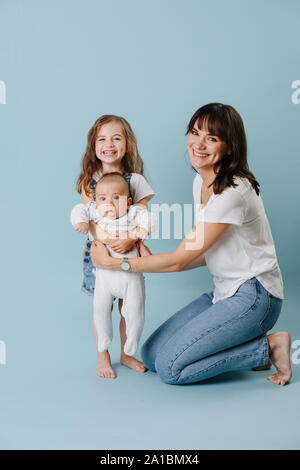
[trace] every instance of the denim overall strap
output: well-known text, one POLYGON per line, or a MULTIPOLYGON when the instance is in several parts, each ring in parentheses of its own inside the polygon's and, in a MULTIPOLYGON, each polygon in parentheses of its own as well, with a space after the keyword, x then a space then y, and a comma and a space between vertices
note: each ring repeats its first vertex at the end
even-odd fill
POLYGON ((93 179, 90 185, 93 195, 93 198, 95 201, 96 197, 96 188, 97 182, 93 179))
MULTIPOLYGON (((84 277, 82 286, 82 290, 89 295, 94 295, 95 279, 94 267, 91 261, 90 253, 91 245, 92 244, 91 240, 87 239, 85 244, 83 256, 83 271, 84 277)), ((93 179, 90 185, 93 195, 94 201, 96 196, 96 190, 95 192, 97 182, 93 179)))
POLYGON ((129 186, 129 194, 132 199, 133 199, 132 196, 130 189, 130 184, 132 173, 124 173, 124 175, 123 175, 127 182, 129 186))

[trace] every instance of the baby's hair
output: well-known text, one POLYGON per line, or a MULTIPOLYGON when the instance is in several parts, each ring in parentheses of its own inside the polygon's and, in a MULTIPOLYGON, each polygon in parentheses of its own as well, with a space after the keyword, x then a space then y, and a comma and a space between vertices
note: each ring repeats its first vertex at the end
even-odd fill
POLYGON ((106 179, 113 179, 113 180, 118 178, 122 180, 125 184, 128 191, 128 197, 130 194, 130 190, 129 185, 125 177, 119 172, 109 172, 111 173, 106 173, 101 177, 97 183, 96 187, 106 179))
POLYGON ((95 151, 95 145, 96 137, 101 126, 110 122, 117 122, 121 124, 126 140, 126 152, 122 160, 122 164, 124 172, 137 173, 143 175, 143 162, 141 157, 139 154, 137 146, 136 138, 130 125, 125 118, 114 115, 103 115, 97 119, 89 131, 88 134, 86 150, 81 163, 81 171, 77 181, 76 187, 79 194, 81 194, 82 190, 89 196, 92 192, 90 186, 95 172, 102 171, 102 162, 97 157, 95 151))

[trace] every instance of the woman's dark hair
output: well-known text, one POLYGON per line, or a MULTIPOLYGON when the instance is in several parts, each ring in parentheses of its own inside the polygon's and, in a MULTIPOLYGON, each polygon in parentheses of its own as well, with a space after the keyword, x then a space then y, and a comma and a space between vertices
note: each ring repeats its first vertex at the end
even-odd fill
POLYGON ((219 103, 210 103, 198 109, 192 117, 187 127, 186 135, 193 130, 195 123, 201 129, 207 129, 210 134, 217 136, 229 146, 230 153, 224 155, 220 161, 214 164, 214 171, 216 175, 213 185, 214 194, 220 194, 225 188, 238 185, 234 181, 234 176, 247 178, 259 196, 259 184, 253 174, 249 169, 247 159, 247 143, 245 131, 242 119, 240 115, 232 106, 219 103))

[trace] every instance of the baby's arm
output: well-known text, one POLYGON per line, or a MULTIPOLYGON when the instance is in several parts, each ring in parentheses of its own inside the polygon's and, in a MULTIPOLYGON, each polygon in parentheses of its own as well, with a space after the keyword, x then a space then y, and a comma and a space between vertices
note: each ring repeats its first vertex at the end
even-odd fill
POLYGON ((157 215, 148 211, 140 206, 135 206, 134 222, 136 226, 130 233, 133 238, 135 237, 142 240, 142 241, 146 239, 149 234, 157 231, 158 227, 158 220, 157 215))
POLYGON ((73 208, 71 212, 70 220, 72 225, 73 225, 75 230, 79 232, 84 234, 88 233, 89 227, 89 210, 87 205, 82 204, 78 204, 73 207, 73 208))
MULTIPOLYGON (((93 198, 87 195, 82 187, 81 193, 82 199, 82 204, 86 205, 90 202, 94 202, 93 198)), ((90 220, 88 224, 88 231, 90 231, 93 237, 93 238, 97 238, 96 234, 96 230, 97 224, 94 222, 90 220)))

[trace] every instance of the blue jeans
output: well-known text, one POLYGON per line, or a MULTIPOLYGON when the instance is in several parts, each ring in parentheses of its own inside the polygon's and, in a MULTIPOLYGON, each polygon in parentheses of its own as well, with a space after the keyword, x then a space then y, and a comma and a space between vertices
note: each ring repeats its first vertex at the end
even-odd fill
POLYGON ((144 363, 149 370, 156 372, 163 381, 168 384, 184 384, 198 382, 228 371, 249 369, 267 364, 269 356, 269 350, 266 332, 272 329, 278 318, 282 307, 282 300, 270 294, 254 276, 242 284, 233 296, 216 302, 212 304, 213 292, 204 294, 176 313, 159 327, 148 339, 142 347, 142 358, 144 363))

